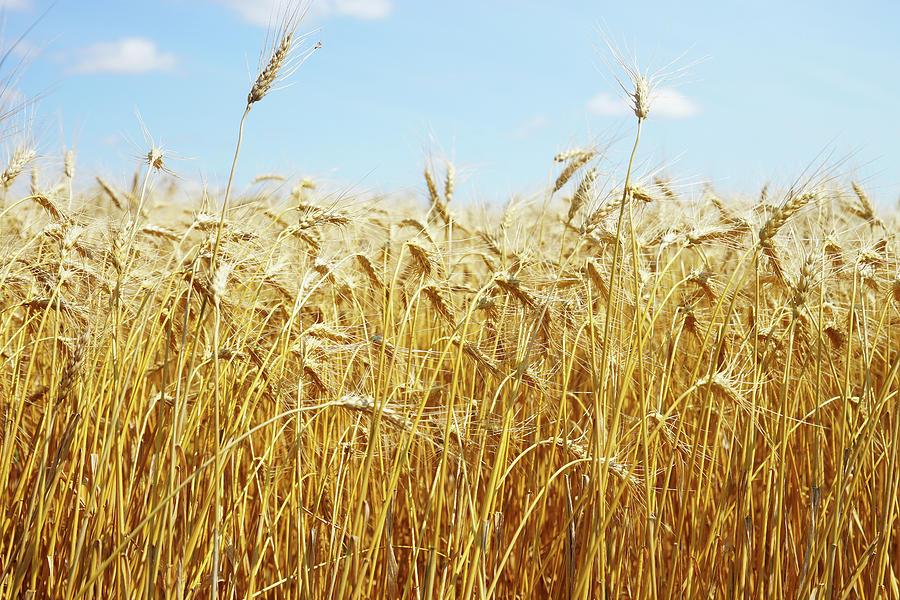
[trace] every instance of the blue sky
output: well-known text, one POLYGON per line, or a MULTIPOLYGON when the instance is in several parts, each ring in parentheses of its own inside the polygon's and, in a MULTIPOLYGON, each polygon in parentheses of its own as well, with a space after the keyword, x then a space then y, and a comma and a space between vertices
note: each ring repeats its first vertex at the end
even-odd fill
MULTIPOLYGON (((622 108, 598 26, 620 45, 635 50, 641 64, 661 65, 687 51, 683 64, 702 58, 673 90, 662 92, 646 123, 639 158, 643 170, 662 169, 683 184, 711 181, 723 190, 755 193, 764 182, 787 185, 823 152, 831 153, 841 175, 862 180, 880 204, 894 206, 900 193, 900 35, 900 2, 604 2, 585 0, 316 0, 305 24, 324 44, 290 79, 291 86, 272 93, 250 111, 238 173, 240 187, 264 171, 311 177, 331 187, 357 192, 423 189, 421 170, 426 156, 453 158, 461 178, 457 195, 472 201, 495 202, 540 188, 551 176, 553 154, 572 145, 611 143, 611 166, 621 164, 630 148, 635 119, 622 108)), ((239 121, 264 37, 273 0, 57 0, 19 47, 31 56, 17 86, 20 94, 42 97, 34 112, 39 150, 51 164, 60 165, 63 146, 76 148, 79 172, 125 182, 137 164, 136 155, 146 151, 137 112, 156 141, 172 153, 189 159, 169 165, 186 180, 224 187, 239 121)), ((5 43, 19 36, 52 3, 47 0, 2 0, 5 43)))

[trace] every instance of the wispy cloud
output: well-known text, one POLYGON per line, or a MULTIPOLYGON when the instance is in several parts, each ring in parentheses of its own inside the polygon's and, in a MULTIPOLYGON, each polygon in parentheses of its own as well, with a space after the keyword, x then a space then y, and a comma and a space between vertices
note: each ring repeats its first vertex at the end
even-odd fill
POLYGON ((535 132, 546 127, 550 122, 548 117, 543 114, 537 114, 519 124, 512 134, 513 139, 521 140, 525 139, 535 132))
MULTIPOLYGON (((367 20, 387 18, 391 13, 393 8, 392 0, 321 0, 312 4, 310 16, 317 18, 323 18, 333 16, 345 16, 367 20)), ((286 0, 214 0, 235 12, 246 21, 255 25, 266 27, 272 23, 273 17, 283 13, 286 0)))
POLYGON ((219 3, 239 14, 241 18, 253 24, 265 27, 269 25, 274 15, 277 15, 279 7, 284 4, 279 0, 215 0, 219 3))
POLYGON ((154 71, 167 71, 172 69, 178 61, 175 54, 160 51, 155 42, 144 38, 126 38, 112 42, 106 42, 96 43, 81 49, 77 53, 77 62, 69 71, 80 74, 103 73, 132 74, 144 73, 154 71))
MULTIPOLYGON (((700 114, 701 108, 694 100, 672 88, 660 88, 651 97, 649 117, 653 117, 673 119, 683 119, 692 117, 700 114)), ((624 116, 633 114, 633 110, 628 100, 620 96, 604 92, 600 92, 588 102, 588 110, 592 113, 599 116, 624 116)))
POLYGON ((592 113, 599 116, 623 116, 629 113, 629 107, 627 102, 619 96, 605 92, 601 92, 594 96, 588 103, 588 110, 592 113))
MULTIPOLYGON (((31 41, 23 38, 11 40, 9 39, 0 41, 0 53, 10 52, 12 55, 27 58, 37 55, 41 48, 31 41)), ((0 11, 4 10, 0 7, 0 11)))
POLYGON ((108 134, 110 135, 105 135, 98 138, 97 141, 100 145, 111 147, 115 147, 121 145, 123 138, 121 134, 108 134))
POLYGON ((0 0, 0 10, 23 11, 29 10, 33 8, 33 4, 31 0, 0 0))
POLYGON ((333 0, 329 3, 335 13, 362 19, 380 19, 385 18, 390 15, 392 8, 391 0, 333 0))

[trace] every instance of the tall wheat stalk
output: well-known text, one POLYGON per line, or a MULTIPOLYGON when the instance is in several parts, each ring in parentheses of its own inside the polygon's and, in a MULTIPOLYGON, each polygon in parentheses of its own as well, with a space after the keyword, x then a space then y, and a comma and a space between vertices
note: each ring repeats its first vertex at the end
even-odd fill
MULTIPOLYGON (((321 42, 316 43, 312 48, 302 49, 310 34, 298 36, 297 29, 310 7, 310 2, 304 0, 287 4, 272 34, 272 46, 268 59, 263 66, 262 62, 257 76, 248 94, 245 108, 240 120, 237 143, 222 206, 210 263, 210 274, 213 279, 217 279, 217 259, 239 154, 242 142, 245 121, 253 105, 264 98, 278 81, 282 81, 289 76, 317 49, 321 47, 321 42)), ((215 391, 216 479, 216 516, 213 540, 214 540, 211 596, 214 600, 217 596, 219 565, 219 524, 221 520, 221 450, 220 427, 221 413, 219 385, 220 377, 218 350, 220 343, 219 335, 221 324, 220 302, 216 301, 215 306, 214 343, 215 353, 215 391)))

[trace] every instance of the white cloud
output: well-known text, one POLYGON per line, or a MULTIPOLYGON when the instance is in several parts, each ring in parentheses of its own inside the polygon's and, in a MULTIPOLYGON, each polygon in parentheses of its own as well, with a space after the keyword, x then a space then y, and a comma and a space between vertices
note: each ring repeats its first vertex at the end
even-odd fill
POLYGON ((97 139, 98 143, 104 146, 115 147, 119 146, 122 142, 123 138, 121 134, 111 134, 102 136, 97 139))
POLYGON ((600 92, 588 102, 588 108, 591 113, 600 116, 623 116, 631 112, 627 101, 619 96, 604 92, 600 92))
MULTIPOLYGON (((31 58, 38 54, 41 48, 29 40, 22 38, 23 39, 5 40, 0 41, 0 52, 4 53, 8 52, 15 56, 26 58, 31 58)), ((0 11, 4 10, 0 7, 0 11)))
POLYGON ((278 0, 216 0, 221 4, 236 12, 245 20, 253 24, 265 27, 269 25, 273 15, 277 14, 278 7, 283 3, 278 0))
POLYGON ((543 114, 537 114, 519 124, 519 125, 512 134, 514 139, 521 140, 526 138, 536 131, 541 129, 549 125, 549 120, 547 116, 543 114))
MULTIPOLYGON (((700 114, 701 108, 695 101, 673 88, 663 88, 655 91, 651 96, 649 117, 653 117, 673 119, 683 119, 692 117, 700 114)), ((622 97, 601 91, 588 102, 588 110, 595 115, 604 116, 624 116, 633 114, 633 110, 628 100, 622 97)))
POLYGON ((392 12, 392 7, 391 0, 332 0, 333 10, 340 14, 362 19, 379 19, 386 18, 392 12))
POLYGON ((32 9, 33 7, 31 0, 0 0, 0 10, 25 11, 32 9))
POLYGON ((130 74, 171 70, 177 62, 177 57, 171 53, 161 52, 154 41, 143 38, 125 38, 118 41, 95 43, 78 51, 78 62, 69 71, 82 74, 97 73, 107 73, 130 74))
MULTIPOLYGON (((320 0, 313 3, 310 12, 310 18, 324 18, 332 16, 347 16, 366 20, 387 18, 393 10, 392 0, 320 0)), ((252 24, 264 27, 270 26, 274 18, 284 12, 286 0, 214 0, 235 12, 242 18, 252 24)))
POLYGON ((700 114, 701 108, 695 101, 676 90, 671 88, 665 88, 658 90, 656 96, 651 98, 650 110, 651 114, 655 112, 659 117, 675 119, 689 118, 700 114))

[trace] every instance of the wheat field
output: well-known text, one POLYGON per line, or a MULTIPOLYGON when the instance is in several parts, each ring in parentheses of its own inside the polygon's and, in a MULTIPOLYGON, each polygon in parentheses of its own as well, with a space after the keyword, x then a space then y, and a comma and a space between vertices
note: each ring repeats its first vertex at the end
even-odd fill
MULTIPOLYGON (((455 169, 449 160, 427 163, 420 201, 330 193, 313 182, 263 174, 244 192, 179 200, 163 149, 150 148, 130 188, 76 172, 76 154, 66 153, 62 172, 46 168, 28 145, 20 145, 0 178, 0 598, 900 598, 900 546, 895 526, 900 480, 900 353, 900 218, 877 212, 864 187, 819 164, 790 184, 734 197, 635 168, 613 169, 598 146, 547 154, 554 172, 544 192, 483 209, 454 201, 455 169)), ((300 11, 284 21, 247 99, 245 114, 316 48, 296 32, 300 11)), ((624 71, 636 120, 635 153, 643 126, 652 127, 654 77, 635 68, 624 71)))

